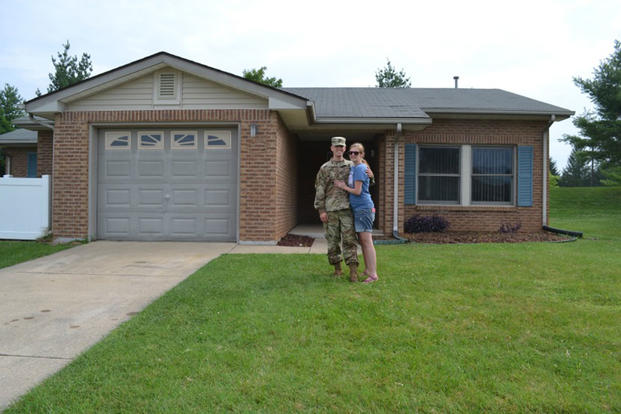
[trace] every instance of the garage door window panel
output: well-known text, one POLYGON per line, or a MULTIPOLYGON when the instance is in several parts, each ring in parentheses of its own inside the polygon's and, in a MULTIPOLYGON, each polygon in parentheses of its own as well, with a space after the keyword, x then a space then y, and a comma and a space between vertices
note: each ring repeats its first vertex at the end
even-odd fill
POLYGON ((171 148, 177 150, 177 149, 182 150, 187 149, 194 150, 198 147, 197 142, 197 131, 172 131, 171 134, 172 139, 171 142, 171 148))
POLYGON ((231 131, 205 130, 205 146, 207 150, 226 150, 231 149, 231 131))
POLYGON ((105 146, 106 150, 129 150, 131 141, 131 133, 127 131, 110 131, 105 133, 105 146))
POLYGON ((164 133, 160 131, 142 131, 138 133, 138 148, 146 150, 163 150, 164 146, 164 133))

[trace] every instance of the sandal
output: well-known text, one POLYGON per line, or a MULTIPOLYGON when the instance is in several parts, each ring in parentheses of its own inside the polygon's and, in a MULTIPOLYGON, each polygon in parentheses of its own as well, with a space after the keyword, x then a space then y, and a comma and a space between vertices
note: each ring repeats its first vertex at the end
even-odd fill
POLYGON ((363 283, 370 283, 374 282, 378 280, 378 276, 372 277, 374 276, 369 276, 368 278, 363 281, 363 283))

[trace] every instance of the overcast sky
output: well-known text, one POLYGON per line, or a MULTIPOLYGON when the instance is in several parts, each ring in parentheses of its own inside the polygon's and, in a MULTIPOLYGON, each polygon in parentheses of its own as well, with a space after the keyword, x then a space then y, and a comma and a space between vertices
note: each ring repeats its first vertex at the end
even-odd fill
MULTIPOLYGON (((0 83, 16 86, 24 99, 33 99, 37 88, 45 92, 49 83, 48 74, 52 69, 51 58, 66 40, 70 41, 72 54, 90 53, 95 75, 163 50, 238 75, 245 69, 268 66, 268 75, 282 78, 286 87, 323 86, 375 86, 374 74, 389 58, 397 69, 404 69, 411 79, 413 87, 453 87, 453 75, 460 75, 459 86, 463 88, 499 88, 582 113, 592 105, 573 83, 572 77, 590 77, 600 61, 612 53, 615 39, 621 40, 621 1, 615 0, 463 1, 322 1, 246 1, 240 0, 218 1, 149 1, 83 0, 28 1, 0 0, 2 15, 0 27, 0 83)), ((551 131, 551 156, 563 167, 570 152, 570 147, 557 141, 562 135, 576 133, 570 119, 553 124, 551 131)))

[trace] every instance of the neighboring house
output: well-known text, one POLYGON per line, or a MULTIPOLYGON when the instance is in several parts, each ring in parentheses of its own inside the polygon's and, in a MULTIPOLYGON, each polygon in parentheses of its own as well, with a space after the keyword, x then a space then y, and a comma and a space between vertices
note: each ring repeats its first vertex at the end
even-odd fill
POLYGON ((313 207, 315 173, 329 155, 329 137, 337 135, 365 143, 367 158, 377 177, 372 191, 377 207, 377 227, 386 234, 403 230, 403 222, 413 214, 441 214, 451 222, 451 229, 496 231, 502 223, 521 224, 521 231, 536 232, 547 222, 548 129, 552 122, 568 118, 574 112, 497 89, 272 88, 168 53, 161 52, 27 102, 24 109, 33 117, 16 122, 19 126, 39 129, 38 152, 46 154, 53 179, 52 228, 55 237, 124 240, 200 240, 274 243, 299 223, 320 223, 313 207))
POLYGON ((20 128, 0 135, 0 148, 4 157, 5 163, 5 169, 4 173, 16 177, 37 177, 37 132, 20 128))

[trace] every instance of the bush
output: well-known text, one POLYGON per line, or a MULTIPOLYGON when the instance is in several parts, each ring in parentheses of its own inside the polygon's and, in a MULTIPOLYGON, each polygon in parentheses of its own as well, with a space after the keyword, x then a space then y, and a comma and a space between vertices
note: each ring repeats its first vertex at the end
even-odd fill
POLYGON ((428 216, 414 215, 405 222, 404 229, 406 233, 436 232, 443 232, 449 227, 450 223, 444 218, 438 215, 428 216))
POLYGON ((498 231, 501 233, 516 233, 521 227, 521 222, 519 222, 515 224, 505 223, 501 224, 498 231))

